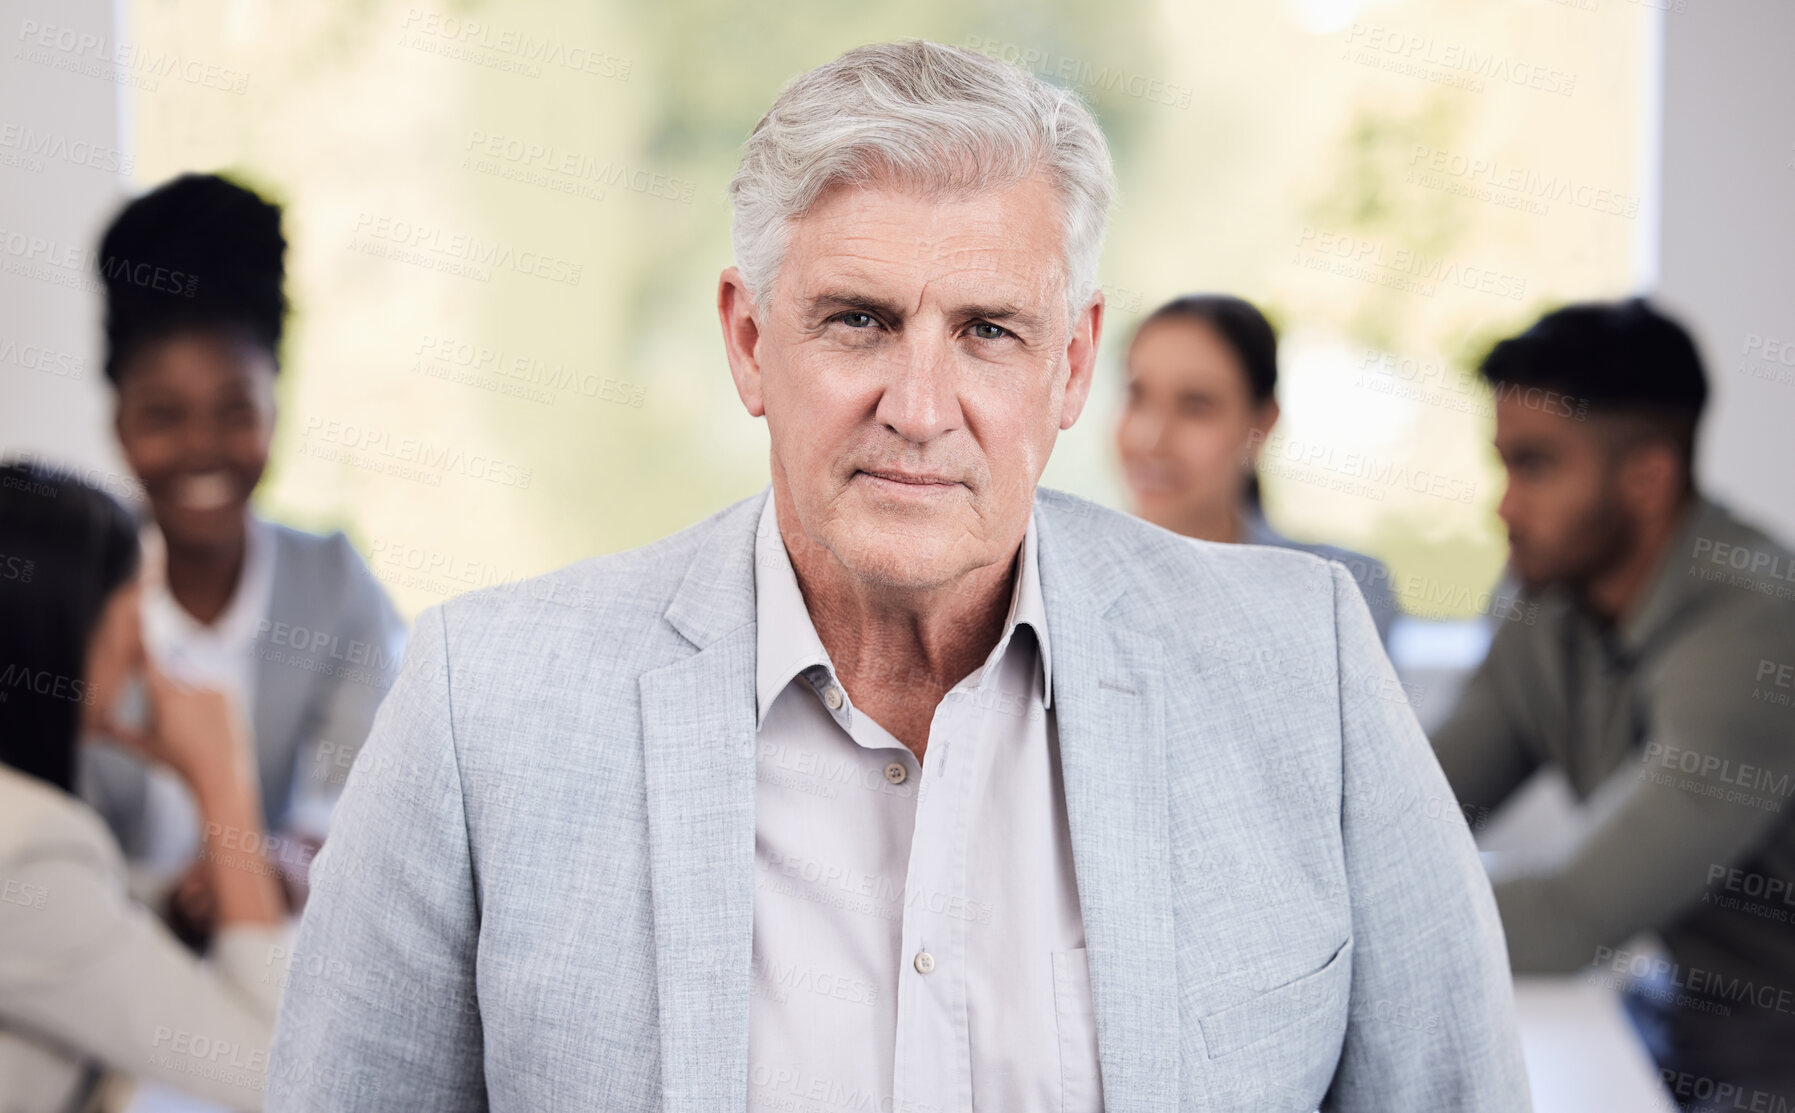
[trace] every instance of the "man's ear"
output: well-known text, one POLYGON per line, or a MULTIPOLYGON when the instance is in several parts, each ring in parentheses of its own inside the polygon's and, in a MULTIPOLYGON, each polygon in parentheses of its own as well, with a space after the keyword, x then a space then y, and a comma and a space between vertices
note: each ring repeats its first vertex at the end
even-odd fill
POLYGON ((1102 291, 1098 290, 1090 303, 1082 310, 1074 321, 1065 352, 1069 373, 1062 405, 1060 427, 1062 431, 1070 429, 1080 415, 1088 399, 1093 383, 1098 345, 1104 320, 1105 300, 1102 291))
POLYGON ((760 367, 757 355, 760 330, 759 310, 737 267, 731 266, 720 273, 717 307, 727 357, 738 394, 750 416, 761 417, 765 414, 760 367))
POLYGON ((1637 445, 1627 452, 1620 469, 1620 494, 1634 510, 1655 515, 1668 512, 1677 505, 1682 489, 1682 458, 1680 452, 1667 441, 1655 438, 1637 445))

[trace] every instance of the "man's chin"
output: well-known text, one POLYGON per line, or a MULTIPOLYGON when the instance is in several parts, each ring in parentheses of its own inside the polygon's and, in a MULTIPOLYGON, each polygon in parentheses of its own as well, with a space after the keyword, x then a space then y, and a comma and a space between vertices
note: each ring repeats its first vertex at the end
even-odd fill
POLYGON ((1564 579, 1563 573, 1536 560, 1518 557, 1511 551, 1508 567, 1523 594, 1534 596, 1564 579))
POLYGON ((866 583, 901 590, 924 590, 946 583, 963 570, 964 556, 956 542, 964 542, 967 533, 944 515, 939 522, 918 521, 915 515, 904 514, 882 521, 883 515, 871 515, 860 520, 838 541, 829 545, 839 561, 857 578, 866 583))

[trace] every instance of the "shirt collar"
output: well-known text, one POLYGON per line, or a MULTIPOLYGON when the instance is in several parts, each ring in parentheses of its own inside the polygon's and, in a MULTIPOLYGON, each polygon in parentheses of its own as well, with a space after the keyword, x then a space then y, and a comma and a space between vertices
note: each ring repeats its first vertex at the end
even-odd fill
MULTIPOLYGON (((755 568, 757 726, 764 720, 774 701, 793 679, 801 675, 818 691, 829 686, 835 669, 811 621, 777 522, 773 493, 768 491, 757 527, 755 568)), ((1032 508, 1023 540, 1020 573, 1016 577, 1002 635, 985 662, 986 670, 1006 652, 1017 625, 1028 624, 1034 634, 1046 708, 1051 706, 1051 659, 1044 601, 1039 578, 1036 520, 1032 508)), ((851 707, 845 702, 837 714, 845 726, 851 722, 851 707)))

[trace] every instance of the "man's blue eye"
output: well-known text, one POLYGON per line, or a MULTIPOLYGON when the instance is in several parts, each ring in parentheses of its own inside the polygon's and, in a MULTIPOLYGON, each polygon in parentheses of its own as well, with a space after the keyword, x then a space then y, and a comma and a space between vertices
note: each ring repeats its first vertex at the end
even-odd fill
POLYGON ((850 312, 842 315, 839 319, 849 327, 857 329, 869 327, 874 324, 874 320, 869 314, 862 312, 850 312))
POLYGON ((972 326, 975 336, 980 339, 992 340, 1000 339, 1007 334, 1007 330, 988 322, 979 322, 972 326))

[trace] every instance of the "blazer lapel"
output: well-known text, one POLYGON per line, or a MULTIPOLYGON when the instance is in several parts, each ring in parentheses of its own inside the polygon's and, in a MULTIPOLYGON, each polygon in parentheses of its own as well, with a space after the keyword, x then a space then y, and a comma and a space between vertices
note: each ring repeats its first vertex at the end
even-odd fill
POLYGON ((1079 506, 1044 491, 1037 507, 1038 556, 1054 661, 1052 698, 1063 773, 1070 836, 1087 947, 1105 1106, 1111 1113, 1176 1107, 1179 1097, 1179 1017, 1171 899, 1170 848, 1162 699, 1165 680, 1158 641, 1115 622, 1121 584, 1128 581, 1098 534, 1078 530, 1070 519, 1079 506))
POLYGON ((643 674, 639 681, 654 918, 664 1108, 672 1113, 746 1108, 755 830, 755 650, 753 544, 761 498, 752 498, 719 515, 667 612, 667 618, 698 650, 675 663, 643 674))
MULTIPOLYGON (((668 620, 696 647, 694 654, 640 678, 665 1108, 671 1113, 746 1107, 753 902, 755 769, 753 535, 764 493, 722 514, 667 612, 668 620)), ((1053 701, 1091 980, 1106 1108, 1115 1113, 1177 1106, 1179 1043, 1160 659, 1158 642, 1110 622, 1125 576, 1099 538, 1071 527, 1078 503, 1044 492, 1037 504, 1042 586, 1055 659, 1053 701)))

